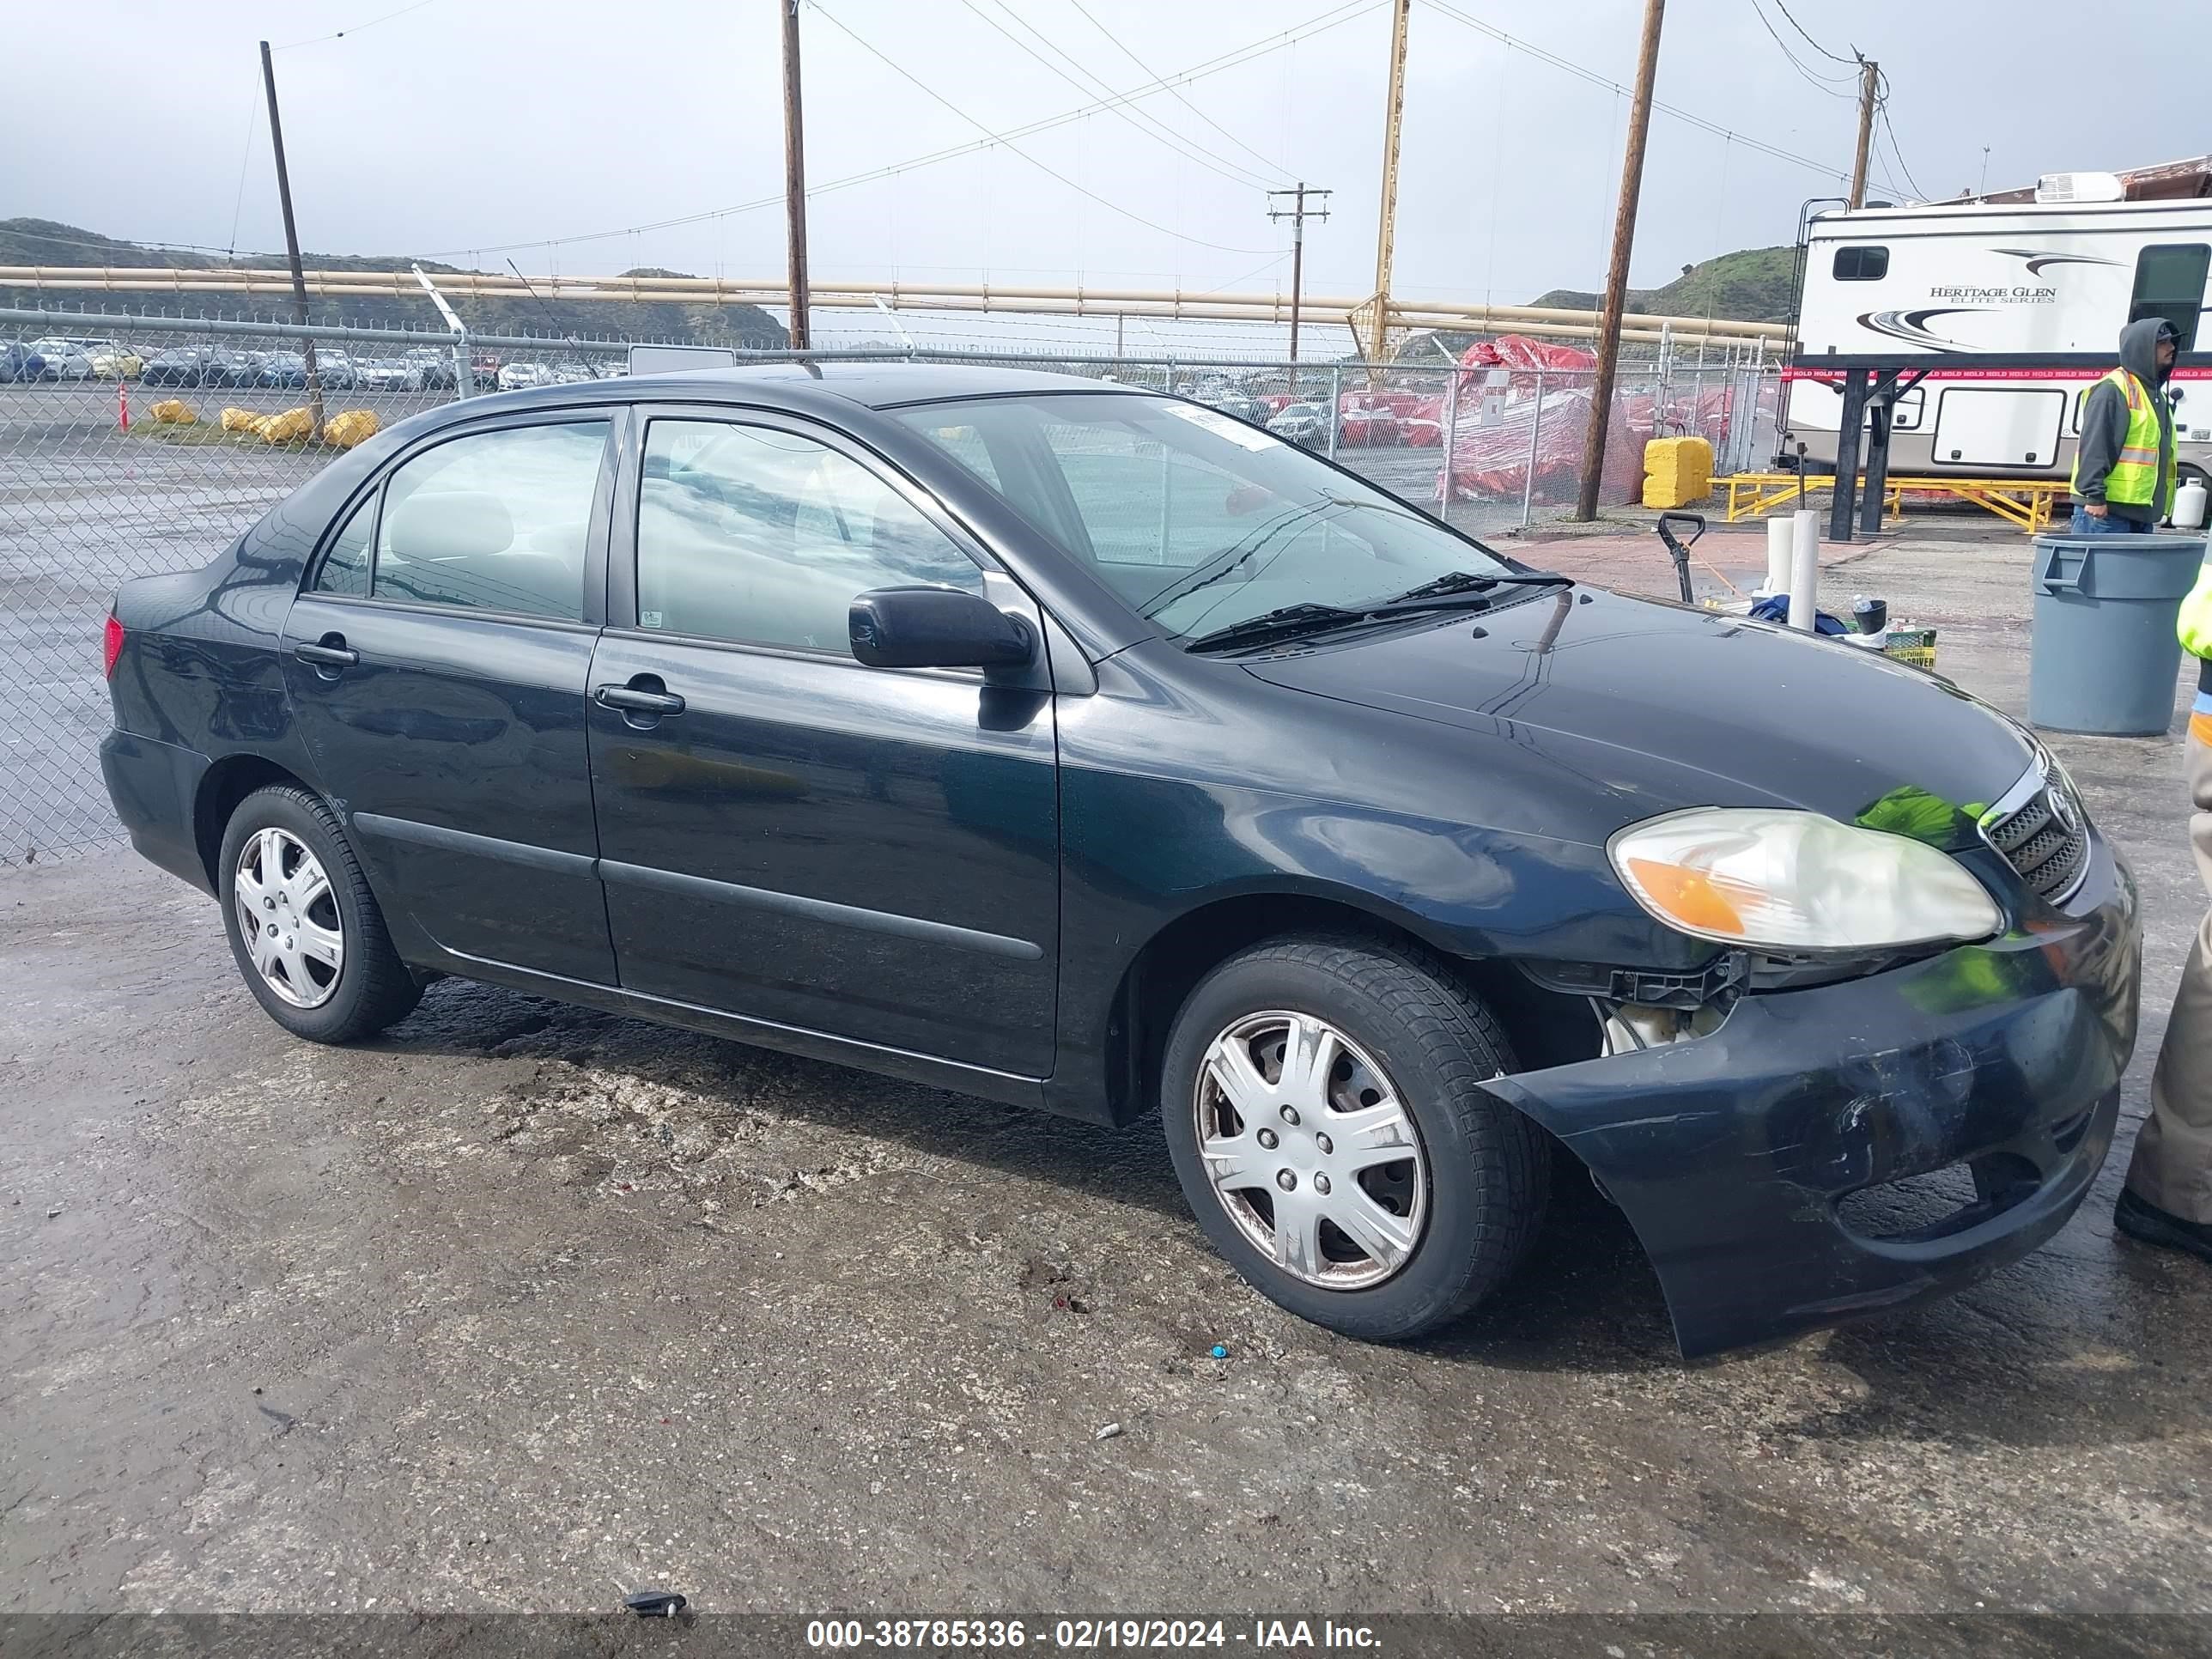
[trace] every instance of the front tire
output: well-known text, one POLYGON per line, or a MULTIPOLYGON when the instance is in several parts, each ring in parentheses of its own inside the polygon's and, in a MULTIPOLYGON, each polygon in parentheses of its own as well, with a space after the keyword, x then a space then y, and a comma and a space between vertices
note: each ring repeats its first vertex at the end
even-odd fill
POLYGON ((1480 1085, 1516 1067, 1509 1043, 1487 1008, 1426 953, 1359 938, 1294 938, 1267 942, 1223 963, 1194 990, 1176 1018, 1163 1063, 1162 1109, 1168 1145, 1188 1200, 1213 1246, 1258 1290, 1289 1311, 1348 1336, 1376 1342, 1411 1340, 1461 1317, 1510 1275, 1533 1240, 1549 1197, 1549 1151, 1540 1131, 1480 1085))
POLYGON ((297 785, 264 787, 244 799, 230 818, 220 854, 221 899, 232 951, 249 988, 272 1018, 296 1036, 339 1045, 365 1037, 405 1017, 419 1002, 422 988, 394 951, 378 904, 335 815, 325 802, 297 785))

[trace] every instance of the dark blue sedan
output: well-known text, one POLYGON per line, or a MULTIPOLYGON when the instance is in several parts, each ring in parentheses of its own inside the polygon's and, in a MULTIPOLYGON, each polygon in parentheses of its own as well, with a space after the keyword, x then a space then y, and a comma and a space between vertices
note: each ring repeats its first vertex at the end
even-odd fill
POLYGON ((1461 1316, 1502 1281, 1537 1237, 1555 1164, 1577 1160, 1625 1212, 1652 1258, 1687 1354, 1771 1338, 1955 1286, 2050 1237, 2081 1200, 2107 1149, 2136 1024, 2137 945, 2133 882, 2054 761, 2019 726, 1942 681, 1843 646, 1692 608, 1596 592, 1507 559, 1271 433, 1200 404, 1053 375, 908 366, 702 373, 480 397, 406 420, 335 462, 200 572, 132 582, 118 595, 106 647, 116 720, 103 756, 114 805, 143 854, 216 897, 244 979, 274 1019, 307 1039, 345 1042, 402 1019, 440 975, 459 975, 1107 1123, 1158 1111, 1200 1224, 1240 1272, 1285 1307, 1356 1337, 1407 1339, 1461 1316), (1896 1183, 1958 1165, 1972 1196, 1907 1222, 1882 1200, 1896 1183))

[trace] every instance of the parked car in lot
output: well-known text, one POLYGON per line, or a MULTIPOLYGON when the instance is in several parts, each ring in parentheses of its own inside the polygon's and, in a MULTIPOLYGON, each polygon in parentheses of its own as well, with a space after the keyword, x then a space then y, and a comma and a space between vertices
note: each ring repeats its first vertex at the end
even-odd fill
POLYGON ((92 356, 82 343, 50 336, 30 343, 29 349, 43 360, 39 379, 49 381, 85 380, 93 378, 92 356))
POLYGON ((1328 410, 1321 404, 1303 402, 1288 404, 1267 421, 1267 428, 1288 441, 1310 447, 1325 447, 1328 439, 1330 419, 1328 410))
POLYGON ((555 384, 554 374, 546 365, 530 362, 509 362, 497 371, 496 388, 502 391, 525 389, 555 384))
POLYGON ((127 583, 106 624, 108 790, 141 853, 215 896, 241 975, 271 1018, 303 1038, 351 1042, 407 1016, 432 978, 454 975, 1110 1124, 1160 1112, 1176 1173, 1215 1248, 1285 1308, 1357 1338, 1407 1339, 1453 1320, 1501 1284, 1538 1235, 1555 1159, 1584 1165, 1650 1253, 1686 1354, 1767 1340, 1951 1289, 2035 1248, 2073 1213, 2106 1154, 2136 1022, 2135 884, 2060 767, 2023 728, 1939 679, 1836 643, 1686 606, 1614 594, 1513 562, 1323 459, 1196 404, 1066 377, 967 367, 830 366, 628 379, 441 404, 337 458, 204 570, 127 583), (1903 1231, 1885 1217, 1893 1184, 1960 1164, 1972 1195, 1903 1231))
POLYGON ((45 378, 46 359, 34 347, 19 341, 0 346, 0 384, 36 381, 45 378))
POLYGON ((112 342, 94 342, 87 343, 86 349, 94 378, 107 380, 125 380, 137 377, 143 368, 143 358, 140 353, 112 342))
POLYGON ((142 384, 149 386, 198 387, 204 384, 216 384, 220 374, 218 354, 206 347, 173 347, 160 350, 144 362, 139 376, 142 384))
POLYGON ((356 390, 361 385, 359 363, 349 354, 319 347, 316 361, 317 379, 325 391, 343 392, 356 390))
POLYGON ((358 365, 359 384, 365 389, 389 391, 419 391, 424 387, 426 369, 424 363, 404 359, 377 359, 362 361, 358 365))
POLYGON ((304 388, 307 384, 306 360, 302 353, 289 351, 273 351, 260 355, 260 360, 251 384, 264 388, 304 388))
POLYGON ((261 351, 240 351, 218 354, 203 373, 203 385, 233 388, 252 387, 259 383, 259 377, 268 354, 261 351))

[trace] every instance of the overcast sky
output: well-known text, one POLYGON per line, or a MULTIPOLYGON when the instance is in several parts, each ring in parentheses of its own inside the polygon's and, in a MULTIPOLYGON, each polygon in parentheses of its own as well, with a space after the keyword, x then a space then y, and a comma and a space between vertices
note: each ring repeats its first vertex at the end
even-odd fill
MULTIPOLYGON (((301 240, 313 251, 435 254, 459 264, 582 273, 655 264, 700 274, 776 275, 783 268, 782 147, 777 0, 434 0, 401 10, 407 0, 86 0, 9 9, 9 82, 0 115, 0 215, 49 217, 131 239, 269 251, 282 246, 255 42, 274 41, 301 240), (769 204, 680 226, 600 235, 766 199, 769 204)), ((808 0, 803 8, 809 184, 816 188, 1042 120, 1294 32, 1316 19, 1333 25, 1164 93, 1000 145, 817 196, 811 205, 813 268, 824 276, 1268 291, 1289 286, 1288 232, 1265 217, 1265 184, 1330 186, 1331 219, 1308 230, 1308 291, 1362 295, 1371 289, 1390 4, 1375 0, 808 0)), ((2121 167, 2210 149, 2199 72, 2179 46, 2182 0, 1791 3, 1796 17, 1833 53, 1856 46, 1882 63, 1902 168, 1880 141, 1875 194, 1950 196, 1987 174, 1992 187, 2063 169, 2121 167), (2126 43, 2124 69, 2090 80, 2067 70, 2089 40, 2126 43)), ((1484 36, 1428 0, 1412 9, 1395 289, 1402 295, 1528 300, 1547 288, 1599 283, 1611 225, 1626 99, 1484 36)), ((1660 101, 1820 166, 1777 159, 1662 111, 1655 115, 1632 276, 1649 285, 1715 252, 1790 240, 1802 201, 1838 191, 1856 131, 1850 88, 1812 84, 1786 61, 1760 15, 1820 75, 1851 76, 1796 34, 1775 0, 1673 0, 1657 75, 1660 101)), ((1639 0, 1451 0, 1454 9, 1616 82, 1633 76, 1639 0)))

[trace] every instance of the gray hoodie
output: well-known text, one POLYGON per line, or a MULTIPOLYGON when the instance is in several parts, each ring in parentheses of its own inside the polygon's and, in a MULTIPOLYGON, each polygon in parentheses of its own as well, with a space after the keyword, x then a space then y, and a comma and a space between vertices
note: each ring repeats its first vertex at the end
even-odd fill
MULTIPOLYGON (((2106 479, 2125 442, 2129 422, 2125 395, 2110 381, 2099 381, 2090 392, 2082 410, 2074 496, 2085 502, 2104 502, 2106 479)), ((2165 319, 2152 316, 2127 325, 2120 335, 2118 362, 2150 391, 2159 420, 2161 477, 2174 453, 2172 413, 2165 394, 2166 374, 2157 368, 2156 341, 2165 319)), ((2108 503, 2108 512, 2114 517, 2155 525, 2171 507, 2170 501, 2148 505, 2108 503)))

